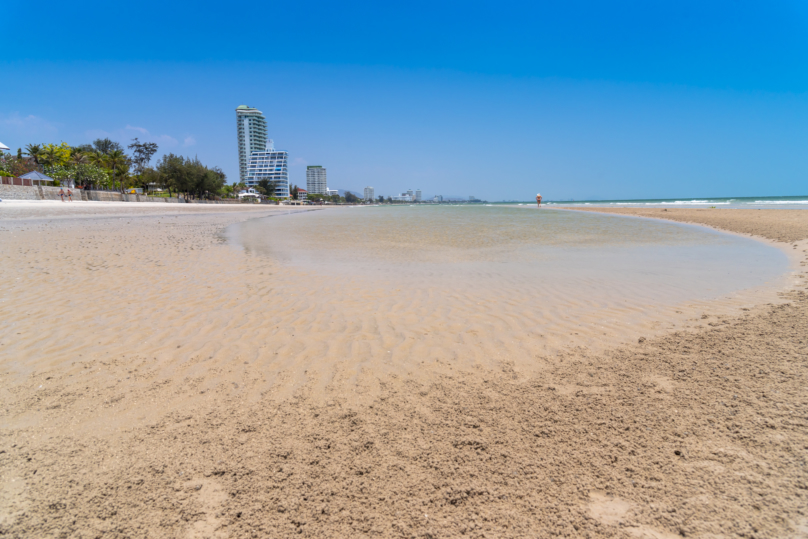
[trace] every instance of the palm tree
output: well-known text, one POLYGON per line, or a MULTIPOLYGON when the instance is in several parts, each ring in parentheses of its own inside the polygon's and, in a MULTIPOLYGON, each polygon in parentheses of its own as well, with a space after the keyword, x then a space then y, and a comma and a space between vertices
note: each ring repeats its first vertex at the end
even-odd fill
MULTIPOLYGON (((121 169, 125 166, 129 164, 129 160, 125 153, 122 150, 116 149, 107 154, 106 159, 106 165, 113 170, 113 183, 114 181, 116 169, 121 169)), ((121 193, 123 190, 122 179, 120 185, 121 193)), ((113 185, 114 188, 114 182, 113 185)))
POLYGON ((82 164, 86 164, 90 162, 88 155, 80 150, 74 149, 71 154, 71 163, 77 166, 82 164))
POLYGON ((106 168, 106 157, 103 153, 95 151, 88 151, 85 155, 89 163, 96 166, 100 168, 106 168))
POLYGON ((93 151, 86 154, 88 162, 91 164, 101 167, 105 167, 105 160, 106 156, 102 153, 93 151))
POLYGON ((80 149, 74 148, 71 153, 71 157, 70 162, 74 165, 76 173, 76 178, 74 178, 78 184, 80 181, 80 172, 81 170, 80 165, 87 164, 89 161, 88 156, 80 149))
POLYGON ((36 144, 28 144, 26 147, 26 154, 33 160, 36 165, 40 165, 40 157, 42 154, 42 149, 40 145, 36 144))
POLYGON ((43 166, 52 167, 56 165, 59 161, 60 157, 58 153, 58 148, 52 145, 51 145, 40 152, 39 157, 39 161, 43 166))

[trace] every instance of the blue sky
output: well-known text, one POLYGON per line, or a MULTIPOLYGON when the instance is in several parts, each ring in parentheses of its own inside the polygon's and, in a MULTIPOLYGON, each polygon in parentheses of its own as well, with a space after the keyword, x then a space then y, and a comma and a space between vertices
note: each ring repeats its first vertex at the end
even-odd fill
POLYGON ((290 181, 305 185, 305 164, 326 165, 331 188, 358 189, 370 184, 385 196, 416 187, 428 194, 473 195, 491 200, 528 199, 537 192, 554 199, 793 195, 808 195, 808 1, 646 1, 327 3, 210 2, 66 3, 11 0, 0 13, 26 34, 4 40, 0 68, 0 140, 15 149, 29 143, 66 141, 77 145, 105 135, 126 144, 133 137, 157 142, 162 150, 197 156, 206 164, 220 166, 232 181, 238 179, 234 108, 243 103, 263 110, 277 147, 290 151, 290 181))

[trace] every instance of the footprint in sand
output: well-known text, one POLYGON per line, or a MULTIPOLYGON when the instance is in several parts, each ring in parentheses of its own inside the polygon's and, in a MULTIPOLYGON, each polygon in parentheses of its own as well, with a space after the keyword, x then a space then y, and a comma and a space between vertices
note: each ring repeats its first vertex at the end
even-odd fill
POLYGON ((658 530, 648 526, 628 522, 632 507, 631 503, 622 499, 610 496, 602 492, 591 492, 590 496, 589 511, 591 516, 607 526, 620 526, 623 530, 636 537, 644 539, 676 539, 682 536, 672 533, 658 530))

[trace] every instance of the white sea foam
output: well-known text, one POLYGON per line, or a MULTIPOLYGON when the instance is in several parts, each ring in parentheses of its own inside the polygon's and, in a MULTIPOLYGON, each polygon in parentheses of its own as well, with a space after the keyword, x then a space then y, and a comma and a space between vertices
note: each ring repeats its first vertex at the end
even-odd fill
POLYGON ((592 202, 547 202, 546 205, 603 206, 628 207, 653 207, 676 206, 733 206, 737 207, 758 206, 764 205, 771 206, 804 206, 808 205, 808 200, 753 200, 749 199, 745 200, 731 199, 716 200, 704 199, 694 199, 690 200, 646 201, 614 201, 592 202))
POLYGON ((732 203, 730 201, 716 202, 705 200, 692 200, 688 201, 680 201, 658 202, 612 202, 608 204, 612 205, 629 206, 633 205, 640 206, 657 206, 680 205, 728 205, 732 203))
POLYGON ((808 200, 782 200, 778 201, 754 201, 749 204, 762 205, 793 205, 795 204, 804 205, 808 204, 808 200))

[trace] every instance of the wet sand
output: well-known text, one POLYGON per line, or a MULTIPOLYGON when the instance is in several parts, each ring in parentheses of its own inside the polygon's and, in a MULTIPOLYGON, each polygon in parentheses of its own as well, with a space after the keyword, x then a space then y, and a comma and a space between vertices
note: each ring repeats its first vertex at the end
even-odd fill
MULTIPOLYGON (((197 208, 191 213, 173 209, 74 218, 34 208, 0 220, 0 329, 0 533, 10 536, 327 537, 529 537, 558 535, 590 537, 795 537, 807 535, 806 500, 808 301, 804 283, 779 300, 731 315, 705 311, 696 325, 599 352, 580 348, 541 358, 543 368, 526 374, 508 355, 462 368, 450 360, 377 373, 349 362, 331 372, 300 372, 299 355, 319 353, 336 360, 371 353, 385 342, 385 328, 365 326, 349 315, 362 308, 361 287, 310 297, 305 281, 262 256, 234 254, 221 235, 226 225, 277 210, 197 208), (315 320, 318 334, 305 333, 315 320)), ((772 210, 653 210, 651 216, 704 224, 775 241, 804 256, 808 248, 808 212, 772 210)), ((388 316, 410 324, 406 306, 388 316)), ((475 342, 458 339, 458 348, 473 350, 475 342)))

